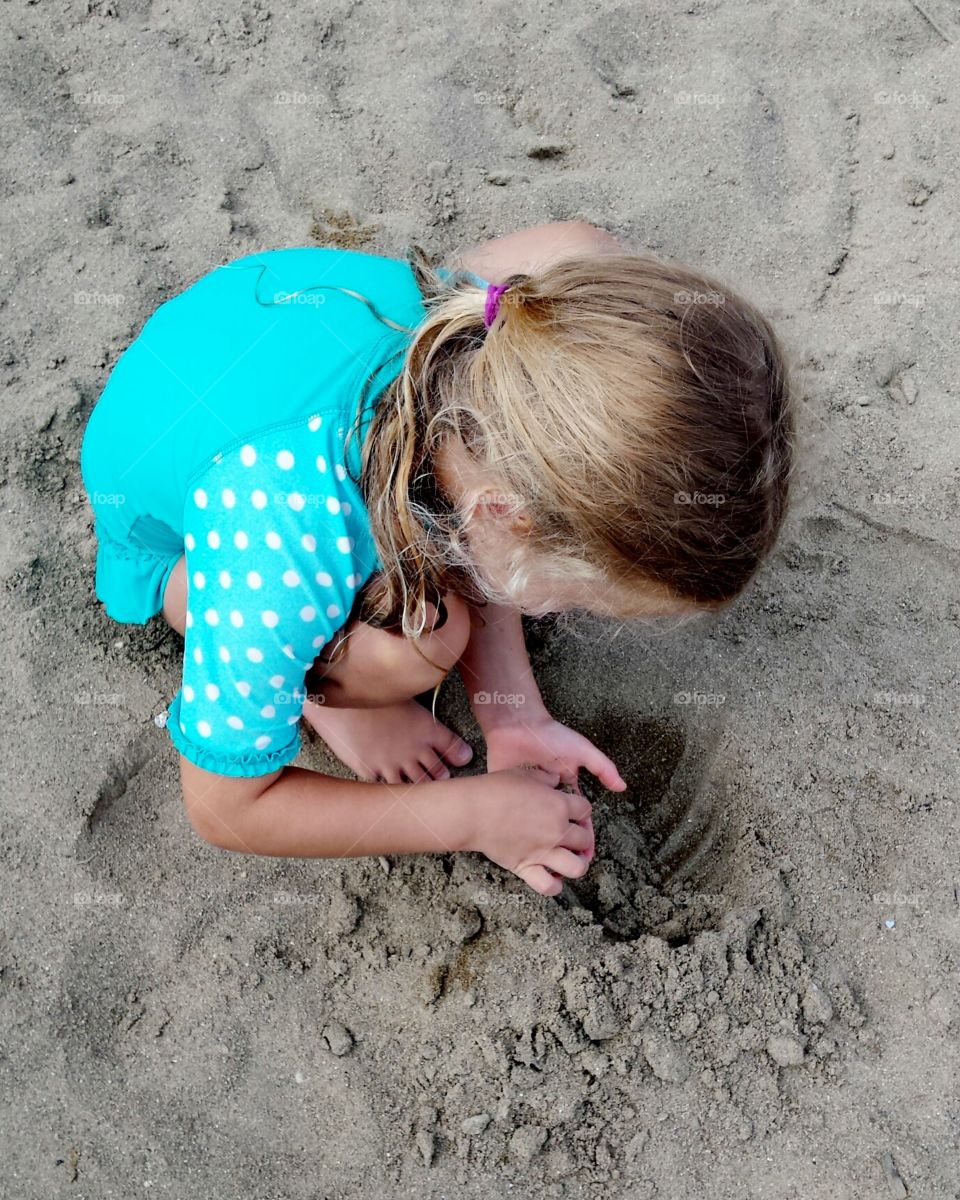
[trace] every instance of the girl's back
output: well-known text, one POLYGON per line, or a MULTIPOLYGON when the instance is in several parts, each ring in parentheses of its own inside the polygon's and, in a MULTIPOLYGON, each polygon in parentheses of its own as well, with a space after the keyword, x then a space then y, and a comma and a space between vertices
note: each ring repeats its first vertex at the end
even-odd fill
MULTIPOLYGON (((81 467, 88 491, 123 497, 104 516, 108 534, 119 539, 137 517, 148 514, 183 537, 182 509, 192 475, 215 455, 264 431, 336 403, 349 427, 363 382, 372 375, 365 402, 370 407, 399 370, 408 335, 384 325, 363 301, 336 289, 344 287, 370 300, 384 317, 411 329, 423 315, 422 303, 412 272, 405 261, 331 248, 282 249, 248 256, 212 271, 157 310, 114 368, 89 421, 82 446, 81 467)), ((359 466, 359 439, 352 447, 353 475, 359 466)))

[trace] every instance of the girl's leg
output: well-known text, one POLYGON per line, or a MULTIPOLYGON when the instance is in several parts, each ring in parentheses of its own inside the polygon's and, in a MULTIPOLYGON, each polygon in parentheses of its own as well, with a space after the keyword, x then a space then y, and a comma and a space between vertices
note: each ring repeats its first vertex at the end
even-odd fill
MULTIPOLYGON (((449 766, 462 766, 472 758, 472 748, 411 697, 435 688, 458 662, 470 637, 470 608, 461 598, 449 592, 442 600, 447 614, 442 624, 414 641, 356 620, 349 622, 308 674, 304 716, 336 755, 359 776, 393 782, 448 778, 449 766)), ((432 605, 427 620, 438 625, 432 605)))
MULTIPOLYGON (((470 606, 450 592, 443 599, 447 619, 415 642, 357 620, 349 622, 308 672, 306 683, 308 695, 302 714, 340 760, 360 777, 397 782, 449 777, 448 764, 462 767, 473 755, 469 745, 412 698, 435 687, 457 663, 470 637, 470 606)), ((183 556, 170 574, 164 596, 163 616, 183 636, 188 595, 188 584, 183 556)), ((431 609, 432 624, 437 624, 435 610, 431 609)))
POLYGON ((470 636, 470 619, 468 605, 455 594, 447 593, 442 602, 443 612, 439 613, 434 605, 428 603, 427 630, 420 638, 412 640, 356 620, 350 621, 324 649, 307 676, 307 689, 312 699, 329 707, 381 707, 433 689, 442 682, 463 654, 470 636))
POLYGON ((168 578, 164 593, 163 601, 162 614, 169 624, 182 636, 184 635, 187 604, 187 597, 188 587, 185 563, 185 556, 182 555, 175 565, 168 578))

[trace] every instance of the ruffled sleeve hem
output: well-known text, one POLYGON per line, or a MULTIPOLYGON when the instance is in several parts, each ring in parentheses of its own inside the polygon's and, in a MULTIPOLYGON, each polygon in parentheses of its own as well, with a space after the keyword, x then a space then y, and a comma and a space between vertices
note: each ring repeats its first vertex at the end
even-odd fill
POLYGON ((196 766, 213 773, 231 777, 250 778, 269 774, 290 762, 300 753, 301 741, 299 726, 294 726, 294 738, 285 746, 273 751, 247 751, 240 754, 232 755, 202 747, 188 739, 180 728, 181 689, 176 693, 167 710, 166 728, 174 745, 181 754, 196 766))

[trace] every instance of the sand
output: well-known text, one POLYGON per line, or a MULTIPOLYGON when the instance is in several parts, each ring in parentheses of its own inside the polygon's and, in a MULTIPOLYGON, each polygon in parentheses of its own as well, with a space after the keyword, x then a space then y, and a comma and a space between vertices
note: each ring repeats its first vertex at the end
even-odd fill
MULTIPOLYGON (((9 3, 3 24, 2 507, 3 942, 0 951, 3 1197, 312 1200, 343 1197, 944 1198, 960 1196, 958 1055, 957 678, 960 517, 957 494, 957 11, 947 0, 869 4, 728 0, 572 5, 292 4, 9 3), (749 593, 723 620, 674 630, 531 624, 535 666, 552 711, 599 741, 631 783, 625 798, 601 794, 590 779, 600 849, 591 873, 557 900, 542 899, 477 855, 313 862, 234 856, 199 841, 181 811, 174 749, 154 720, 178 687, 179 640, 161 624, 123 628, 107 619, 92 592, 94 536, 77 464, 81 431, 110 366, 156 305, 216 264, 260 248, 322 242, 399 255, 413 238, 440 255, 519 227, 562 218, 595 221, 628 241, 716 271, 770 312, 797 358, 804 456, 783 540, 749 593)), ((459 684, 449 685, 438 712, 481 748, 459 684)), ((307 744, 301 763, 336 770, 318 743, 307 744)))

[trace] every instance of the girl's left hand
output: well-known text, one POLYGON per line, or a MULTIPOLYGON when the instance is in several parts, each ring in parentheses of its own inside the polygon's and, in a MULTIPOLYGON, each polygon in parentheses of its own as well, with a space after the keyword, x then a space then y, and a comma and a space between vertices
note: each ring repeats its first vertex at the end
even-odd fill
POLYGON ((486 734, 488 773, 523 765, 535 765, 545 770, 559 772, 562 782, 579 792, 579 772, 582 767, 598 778, 603 785, 612 791, 625 791, 627 786, 614 763, 585 737, 547 715, 527 722, 520 719, 490 729, 486 734))

